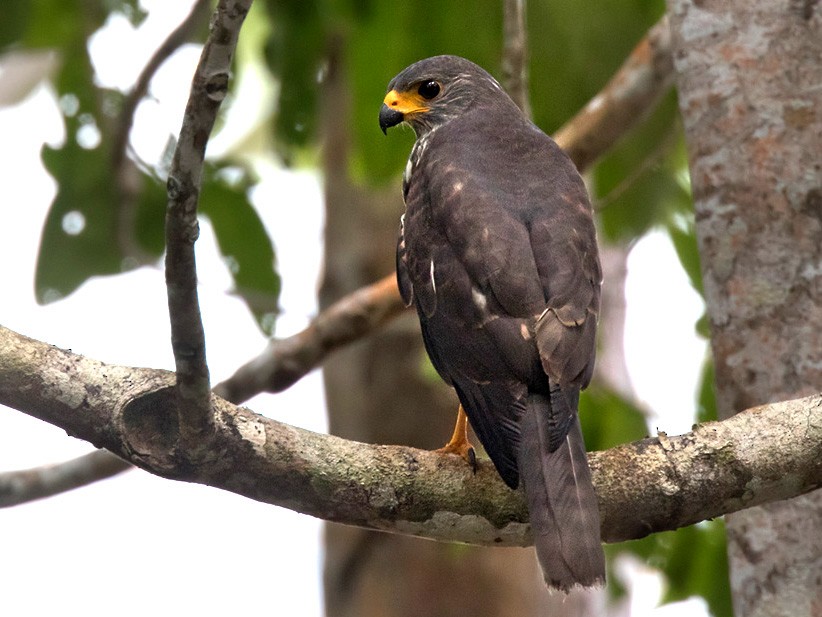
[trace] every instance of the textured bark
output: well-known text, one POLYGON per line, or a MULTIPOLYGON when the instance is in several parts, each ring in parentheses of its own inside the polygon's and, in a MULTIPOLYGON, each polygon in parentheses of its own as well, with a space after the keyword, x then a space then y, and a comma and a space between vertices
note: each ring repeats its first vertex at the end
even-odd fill
MULTIPOLYGON (((105 364, 28 338, 0 326, 0 403, 48 422, 108 450, 155 475, 212 486, 331 521, 407 535, 488 546, 526 546, 530 544, 527 512, 520 492, 507 489, 489 461, 481 461, 475 475, 460 458, 402 446, 369 445, 287 426, 213 396, 215 433, 204 449, 212 454, 204 458, 181 443, 177 399, 173 395, 174 374, 165 371, 105 364)), ((822 485, 822 394, 806 398, 754 408, 722 422, 707 423, 680 437, 658 436, 588 456, 600 504, 603 538, 612 543, 690 524, 747 507, 801 495, 822 485)))
MULTIPOLYGON (((408 535, 488 546, 529 546, 528 516, 520 492, 507 489, 489 461, 480 461, 475 475, 461 458, 402 446, 370 445, 290 427, 213 396, 215 434, 204 446, 211 456, 201 457, 201 448, 186 450, 180 439, 178 408, 173 392, 174 375, 166 371, 110 365, 41 343, 0 327, 0 403, 60 427, 70 434, 104 448, 157 476, 209 485, 331 521, 408 535)), ((816 396, 755 408, 721 422, 707 423, 678 438, 661 435, 588 456, 600 505, 603 538, 612 543, 686 525, 751 506, 801 495, 822 485, 822 396, 816 396)))
POLYGON ((193 447, 205 441, 212 428, 212 416, 210 404, 210 380, 205 351, 205 337, 198 300, 194 245, 199 235, 197 213, 206 146, 223 100, 228 92, 229 76, 240 29, 251 5, 251 0, 221 0, 211 20, 210 31, 194 73, 181 129, 170 167, 167 183, 167 205, 165 225, 166 254, 165 273, 171 332, 171 340, 176 370, 175 396, 179 399, 181 416, 180 429, 183 439, 193 447))
MULTIPOLYGON (((680 102, 686 130, 705 292, 712 332, 719 411, 724 418, 753 405, 804 395, 822 389, 822 91, 822 7, 813 1, 731 3, 715 1, 669 0, 680 102)), ((822 491, 731 516, 727 520, 734 606, 738 616, 763 615, 817 616, 822 612, 822 491)))

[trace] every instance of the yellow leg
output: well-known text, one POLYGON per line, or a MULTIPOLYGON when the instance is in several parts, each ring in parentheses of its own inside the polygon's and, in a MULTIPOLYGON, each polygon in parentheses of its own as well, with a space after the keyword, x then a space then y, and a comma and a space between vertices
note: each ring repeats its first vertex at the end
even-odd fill
POLYGON ((450 440, 443 448, 436 450, 436 452, 446 454, 455 454, 461 456, 471 467, 474 472, 476 472, 476 455, 473 447, 468 438, 468 418, 460 404, 454 431, 450 440))

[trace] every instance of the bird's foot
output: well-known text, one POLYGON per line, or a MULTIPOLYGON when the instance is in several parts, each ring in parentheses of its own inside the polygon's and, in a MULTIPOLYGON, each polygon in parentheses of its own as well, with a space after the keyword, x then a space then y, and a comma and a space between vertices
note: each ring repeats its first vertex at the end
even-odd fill
POLYGON ((450 440, 445 446, 434 451, 441 454, 456 454, 465 460, 470 466, 473 472, 476 473, 477 467, 477 462, 475 450, 468 438, 468 426, 467 417, 462 407, 460 405, 454 431, 450 440))
POLYGON ((470 442, 466 441, 462 443, 458 443, 450 442, 443 447, 435 450, 436 453, 443 454, 453 454, 458 455, 466 461, 470 466, 473 472, 476 473, 477 467, 477 462, 475 450, 473 446, 470 442))

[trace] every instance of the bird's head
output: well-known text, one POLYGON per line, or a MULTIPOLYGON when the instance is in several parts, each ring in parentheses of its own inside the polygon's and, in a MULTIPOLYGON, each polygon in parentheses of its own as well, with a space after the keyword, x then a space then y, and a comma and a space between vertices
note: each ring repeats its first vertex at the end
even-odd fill
POLYGON ((481 67, 461 57, 444 55, 424 59, 409 66, 391 80, 379 114, 380 127, 385 134, 388 128, 404 122, 413 128, 418 138, 451 120, 460 116, 479 102, 513 105, 496 80, 481 67))

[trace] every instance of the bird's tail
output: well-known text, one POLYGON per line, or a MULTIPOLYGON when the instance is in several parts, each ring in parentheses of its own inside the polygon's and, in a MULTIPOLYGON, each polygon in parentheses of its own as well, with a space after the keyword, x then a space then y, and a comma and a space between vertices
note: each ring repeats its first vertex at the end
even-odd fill
POLYGON ((570 397, 558 389, 553 390, 550 397, 537 394, 530 394, 526 413, 522 420, 518 464, 520 476, 526 496, 537 555, 545 580, 549 587, 568 591, 575 586, 603 585, 605 578, 605 565, 600 536, 600 523, 597 500, 594 492, 583 439, 576 411, 577 392, 570 393, 570 397), (567 433, 563 439, 557 439, 556 430, 564 431, 567 425, 567 433))

